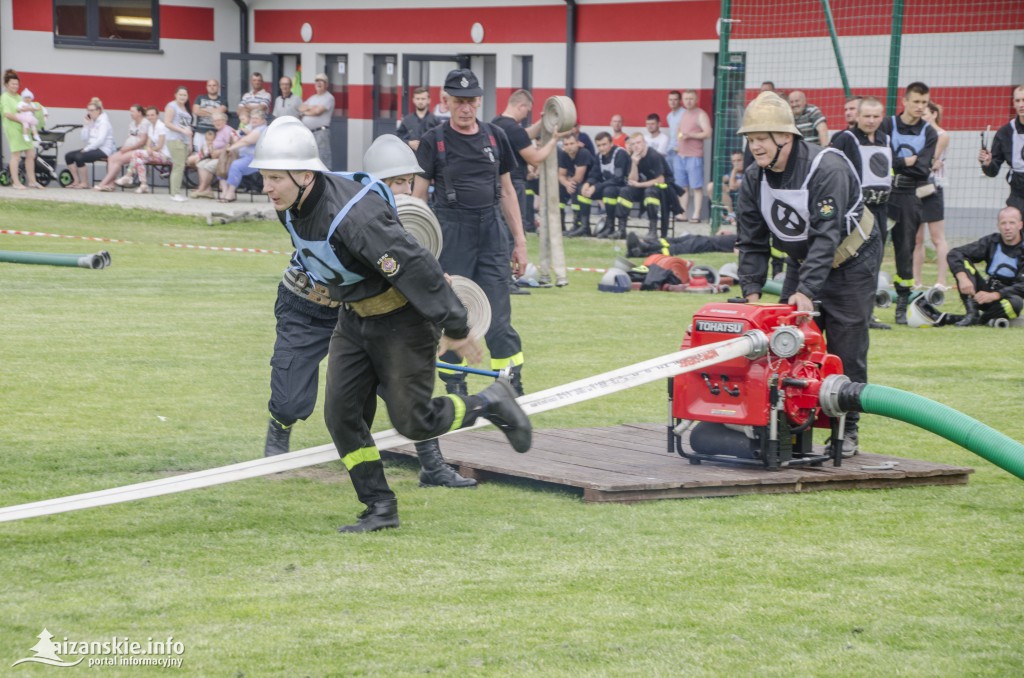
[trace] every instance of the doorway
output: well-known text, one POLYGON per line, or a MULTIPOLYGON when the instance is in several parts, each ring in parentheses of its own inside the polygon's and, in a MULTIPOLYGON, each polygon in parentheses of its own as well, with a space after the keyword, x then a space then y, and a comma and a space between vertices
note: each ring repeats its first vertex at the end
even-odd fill
POLYGON ((336 171, 347 171, 348 146, 349 95, 348 56, 336 54, 325 56, 325 72, 328 78, 328 91, 333 95, 335 103, 330 124, 332 165, 331 170, 336 171))
POLYGON ((250 76, 254 73, 261 73, 265 88, 271 95, 272 105, 277 82, 282 71, 280 55, 260 54, 221 53, 221 69, 222 96, 228 108, 229 124, 237 129, 238 121, 236 108, 244 93, 250 90, 250 76))

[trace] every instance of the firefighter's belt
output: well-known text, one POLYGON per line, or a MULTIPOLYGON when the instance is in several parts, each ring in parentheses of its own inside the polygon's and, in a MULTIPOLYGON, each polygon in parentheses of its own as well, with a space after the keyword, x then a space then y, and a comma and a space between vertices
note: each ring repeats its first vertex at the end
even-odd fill
POLYGON ((409 301, 396 288, 392 287, 386 291, 376 296, 358 301, 345 302, 346 306, 362 318, 382 315, 398 309, 406 305, 409 301))
POLYGON ((860 228, 854 228, 852 232, 840 243, 836 250, 831 268, 836 268, 852 257, 856 257, 860 248, 870 236, 875 226, 875 220, 870 210, 864 208, 860 224, 860 228))
POLYGON ((297 269, 286 269, 283 278, 283 282, 286 288, 294 294, 319 305, 331 308, 338 308, 342 302, 332 300, 328 288, 324 285, 311 280, 305 272, 297 269))

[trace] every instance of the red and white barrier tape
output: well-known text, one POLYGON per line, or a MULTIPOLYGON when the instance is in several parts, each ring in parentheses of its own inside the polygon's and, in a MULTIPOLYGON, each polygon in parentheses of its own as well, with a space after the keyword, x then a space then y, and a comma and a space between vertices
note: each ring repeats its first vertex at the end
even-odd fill
POLYGON ((586 272, 602 273, 606 273, 608 269, 600 268, 574 267, 567 268, 569 271, 586 272))
POLYGON ((290 252, 285 252, 274 250, 255 248, 224 247, 174 243, 162 243, 160 246, 181 249, 189 249, 215 251, 240 252, 247 253, 276 254, 290 254, 290 252))
MULTIPOLYGON (((328 444, 286 454, 243 462, 237 464, 110 489, 14 506, 0 508, 0 523, 125 502, 206 487, 287 471, 337 460, 338 453, 333 445, 328 444)), ((755 330, 736 338, 674 353, 521 397, 516 399, 528 416, 581 402, 744 356, 756 356, 767 347, 767 339, 763 333, 755 330)), ((380 450, 413 442, 391 429, 374 435, 375 444, 380 450)), ((445 435, 454 434, 490 424, 481 418, 471 427, 457 430, 445 435)))
POLYGON ((62 238, 86 240, 90 241, 126 244, 141 244, 135 241, 87 236, 57 234, 42 232, 3 229, 0 229, 0 234, 62 238))

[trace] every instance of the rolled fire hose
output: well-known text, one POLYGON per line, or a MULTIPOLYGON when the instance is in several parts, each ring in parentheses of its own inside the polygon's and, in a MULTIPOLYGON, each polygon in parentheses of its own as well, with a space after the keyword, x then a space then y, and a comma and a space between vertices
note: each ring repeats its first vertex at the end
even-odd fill
POLYGON ((477 340, 482 340, 489 329, 491 322, 491 307, 485 293, 475 282, 462 276, 451 276, 451 284, 454 292, 467 310, 470 331, 469 336, 477 340))
POLYGON ((844 412, 856 411, 883 416, 914 425, 946 439, 974 453, 1024 481, 1024 445, 964 414, 947 406, 916 394, 885 386, 850 382, 844 375, 833 375, 825 379, 819 392, 822 409, 830 416, 838 416, 844 412))
POLYGON ((102 269, 112 264, 108 251, 101 251, 95 254, 80 255, 70 254, 58 254, 15 251, 0 251, 0 262, 29 264, 77 267, 95 270, 102 269))
MULTIPOLYGON (((556 153, 551 153, 540 165, 541 229, 539 235, 539 269, 541 276, 550 276, 553 270, 556 279, 567 280, 567 273, 562 236, 562 215, 559 204, 558 162, 556 153)), ((542 127, 541 144, 547 144, 553 134, 572 130, 577 121, 577 114, 574 102, 571 98, 563 96, 552 96, 546 100, 542 117, 542 127)), ((524 215, 524 224, 528 217, 524 215)))
MULTIPOLYGON (((110 489, 7 507, 0 509, 0 523, 143 499, 268 475, 338 460, 338 452, 332 443, 289 453, 243 462, 227 466, 110 489)), ((759 330, 752 330, 739 337, 716 343, 684 350, 517 398, 518 402, 528 416, 579 403, 592 399, 741 357, 754 360, 767 352, 767 336, 759 330)), ((374 444, 381 450, 413 442, 392 429, 374 434, 374 444)), ((445 434, 450 435, 489 425, 482 417, 472 426, 445 434)))
POLYGON ((426 249, 432 253, 435 258, 439 258, 443 248, 443 238, 441 228, 437 218, 425 201, 410 195, 401 194, 395 197, 400 222, 409 234, 426 249))
POLYGON ((551 96, 546 100, 542 116, 543 127, 549 134, 569 132, 574 127, 577 121, 577 111, 573 100, 566 96, 551 96))

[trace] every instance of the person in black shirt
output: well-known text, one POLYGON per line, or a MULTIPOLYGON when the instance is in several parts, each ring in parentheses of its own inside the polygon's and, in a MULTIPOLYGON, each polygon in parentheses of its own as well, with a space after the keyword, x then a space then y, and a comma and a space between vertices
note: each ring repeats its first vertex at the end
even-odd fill
POLYGON ((961 317, 947 315, 943 324, 953 324, 964 327, 1000 319, 1011 320, 1020 317, 1024 303, 1024 239, 1021 234, 1024 227, 1021 210, 1014 206, 1007 206, 1000 211, 998 217, 998 232, 986 236, 975 242, 951 249, 947 259, 965 307, 965 315, 961 317), (987 262, 987 279, 979 269, 982 262, 987 262))
POLYGON ((1010 185, 1010 192, 1005 205, 1015 206, 1024 212, 1024 85, 1020 85, 1013 90, 1013 105, 1016 115, 1013 119, 998 129, 992 141, 991 150, 981 149, 978 156, 978 160, 985 175, 989 177, 996 177, 1004 161, 1009 167, 1008 181, 1010 185))
POLYGON ((396 132, 397 136, 410 145, 411 149, 416 150, 424 133, 441 123, 430 111, 430 97, 429 90, 425 87, 417 87, 412 94, 413 111, 405 115, 399 123, 396 132))
MULTIPOLYGON (((876 98, 868 96, 854 99, 857 103, 853 126, 834 135, 830 146, 841 151, 849 159, 861 181, 864 204, 872 212, 882 245, 878 252, 876 277, 881 268, 887 231, 887 205, 892 183, 892 152, 887 135, 878 129, 884 117, 884 106, 876 98)), ((869 328, 888 330, 890 326, 872 317, 869 328)))
MULTIPOLYGON (((618 209, 619 229, 612 237, 625 239, 628 216, 635 203, 641 200, 649 218, 649 228, 648 237, 658 237, 658 219, 664 193, 668 188, 671 175, 665 158, 659 152, 649 149, 642 133, 635 133, 630 137, 631 167, 627 177, 627 186, 620 192, 618 209)), ((668 236, 666 231, 662 236, 668 236)))
POLYGON ((542 127, 540 120, 528 127, 523 127, 523 121, 527 119, 533 106, 533 95, 528 91, 520 88, 510 95, 506 109, 501 115, 495 117, 491 122, 504 131, 513 150, 517 155, 517 164, 509 173, 520 207, 520 213, 524 226, 533 226, 533 214, 529 207, 527 197, 527 181, 528 165, 538 167, 555 149, 558 141, 565 134, 555 134, 547 143, 535 147, 534 140, 539 138, 542 127))
POLYGON ((904 110, 899 116, 883 119, 880 129, 889 139, 892 150, 894 178, 888 202, 887 215, 894 222, 891 233, 895 256, 896 272, 893 281, 897 296, 895 314, 896 324, 907 324, 907 313, 909 298, 913 285, 913 256, 916 234, 922 221, 921 213, 922 205, 916 191, 929 185, 929 177, 938 138, 937 132, 921 117, 930 100, 929 88, 924 83, 914 82, 907 86, 903 99, 904 110))
MULTIPOLYGON (((590 152, 583 148, 575 136, 571 134, 562 141, 562 147, 558 152, 559 205, 562 212, 562 221, 564 225, 564 212, 567 207, 576 215, 581 212, 581 205, 578 199, 580 190, 586 177, 590 174, 594 159, 590 152)), ((574 227, 572 231, 578 230, 581 226, 580 217, 574 216, 573 220, 574 227)))
POLYGON ((438 343, 473 362, 483 357, 479 344, 469 333, 467 311, 446 280, 438 262, 399 224, 393 196, 385 184, 366 174, 331 174, 320 160, 315 136, 300 120, 285 115, 268 127, 256 145, 252 165, 262 173, 265 192, 290 236, 309 287, 320 297, 340 304, 339 319, 329 346, 324 413, 326 424, 360 501, 367 506, 355 524, 339 527, 339 532, 364 532, 399 527, 397 500, 386 479, 380 455, 370 431, 375 413, 378 386, 383 394, 393 426, 402 434, 414 440, 428 439, 471 424, 482 415, 503 430, 516 450, 523 453, 530 448, 531 426, 514 399, 514 391, 507 381, 499 380, 477 395, 432 397, 438 343))
POLYGON ((624 149, 614 145, 612 136, 607 132, 599 132, 595 138, 598 154, 592 166, 591 173, 580 190, 578 201, 580 205, 580 227, 569 233, 569 237, 587 236, 591 235, 589 220, 593 202, 599 200, 603 202, 605 214, 605 225, 596 236, 602 238, 611 237, 616 231, 615 227, 619 195, 625 187, 631 164, 629 153, 624 149))
MULTIPOLYGON (((521 371, 524 360, 520 335, 512 328, 509 289, 509 269, 508 238, 512 239, 512 272, 518 276, 526 271, 527 253, 518 200, 512 185, 510 172, 516 165, 515 154, 504 132, 495 125, 477 120, 483 90, 474 73, 466 68, 449 72, 444 85, 444 96, 452 116, 449 123, 436 127, 423 137, 417 151, 417 159, 424 172, 414 186, 414 197, 427 200, 429 182, 433 182, 434 209, 442 228, 444 246, 440 259, 441 268, 449 274, 470 278, 482 288, 491 306, 492 322, 485 338, 494 371, 511 367, 513 385, 519 393, 523 393, 521 371)), ((441 377, 451 393, 465 393, 465 374, 441 371, 441 377)), ((443 357, 447 361, 458 361, 453 355, 443 357)))

